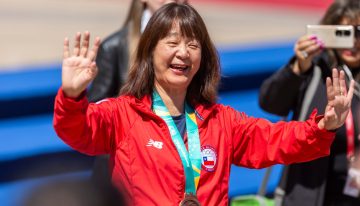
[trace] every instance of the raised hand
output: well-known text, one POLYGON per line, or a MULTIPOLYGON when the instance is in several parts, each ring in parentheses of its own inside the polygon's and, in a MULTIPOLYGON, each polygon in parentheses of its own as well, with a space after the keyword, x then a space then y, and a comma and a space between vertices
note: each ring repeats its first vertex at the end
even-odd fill
POLYGON ((66 96, 73 98, 77 97, 86 89, 89 84, 95 77, 97 73, 97 69, 95 59, 100 43, 100 39, 98 36, 95 40, 93 46, 91 50, 89 48, 90 32, 84 32, 82 43, 81 40, 81 34, 82 33, 78 32, 75 37, 74 47, 72 53, 70 53, 68 37, 64 39, 63 55, 62 70, 62 89, 66 96))
POLYGON ((313 58, 317 55, 320 54, 324 47, 324 45, 322 41, 315 36, 313 35, 307 35, 300 37, 295 44, 294 49, 295 54, 296 56, 296 60, 294 65, 293 68, 294 73, 298 74, 299 75, 309 70, 311 66, 313 58))
POLYGON ((319 128, 324 128, 328 130, 333 130, 338 128, 343 125, 345 121, 351 107, 351 103, 353 95, 354 89, 354 81, 352 80, 349 87, 349 91, 347 92, 345 77, 344 71, 340 71, 340 74, 337 69, 332 69, 332 80, 328 77, 326 80, 327 95, 328 103, 325 110, 324 117, 318 124, 319 128))

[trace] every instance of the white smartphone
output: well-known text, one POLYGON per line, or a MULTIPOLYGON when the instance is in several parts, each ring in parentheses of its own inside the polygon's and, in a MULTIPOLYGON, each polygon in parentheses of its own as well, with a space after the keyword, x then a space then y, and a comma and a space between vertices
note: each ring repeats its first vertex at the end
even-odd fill
POLYGON ((325 47, 328 48, 353 48, 355 39, 354 38, 354 27, 350 25, 307 25, 307 34, 310 35, 315 35, 323 42, 325 47))

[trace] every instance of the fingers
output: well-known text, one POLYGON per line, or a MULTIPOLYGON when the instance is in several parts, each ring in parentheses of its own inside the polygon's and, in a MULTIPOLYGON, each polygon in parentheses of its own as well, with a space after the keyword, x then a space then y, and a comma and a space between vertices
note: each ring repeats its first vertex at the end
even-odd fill
POLYGON ((334 97, 337 96, 344 96, 347 98, 351 99, 353 95, 354 91, 355 83, 353 80, 350 82, 349 91, 347 91, 346 81, 345 79, 345 75, 344 71, 342 71, 338 72, 337 69, 334 68, 332 71, 332 84, 331 81, 328 77, 327 80, 326 84, 327 88, 327 93, 331 95, 330 96, 334 97))
POLYGON ((339 78, 339 74, 337 70, 337 69, 334 68, 332 71, 332 78, 333 84, 334 96, 339 96, 341 92, 340 89, 339 78))
POLYGON ((69 40, 67 37, 64 39, 63 48, 63 57, 64 59, 69 57, 70 56, 69 45, 69 40))
POLYGON ((98 51, 99 45, 100 47, 100 42, 101 42, 99 37, 96 37, 92 48, 89 53, 87 57, 88 58, 92 61, 94 61, 97 53, 98 51))
POLYGON ((348 92, 345 79, 345 75, 344 71, 339 71, 336 69, 332 69, 332 80, 328 77, 326 80, 326 86, 328 99, 328 103, 325 111, 324 122, 326 129, 332 129, 337 128, 343 124, 345 120, 351 106, 351 103, 353 96, 355 84, 354 80, 351 80, 348 92))
POLYGON ((324 112, 324 119, 326 122, 336 119, 335 109, 334 108, 329 106, 328 110, 327 110, 325 114, 324 112))
POLYGON ((84 37, 82 42, 80 52, 80 56, 85 57, 86 57, 88 50, 89 47, 90 33, 87 31, 84 32, 84 37))
POLYGON ((298 40, 297 45, 298 50, 304 50, 308 48, 309 47, 316 45, 316 42, 313 37, 305 36, 302 37, 298 40))
MULTIPOLYGON (((327 95, 329 104, 332 106, 334 105, 334 101, 337 97, 344 96, 348 97, 346 86, 345 75, 344 71, 340 71, 340 72, 336 69, 334 68, 332 71, 332 79, 329 78, 329 76, 326 80, 327 95)), ((352 88, 352 94, 354 89, 355 88, 352 88)), ((353 97, 350 94, 351 98, 353 97)))
POLYGON ((323 47, 323 44, 320 39, 319 41, 316 36, 310 35, 305 35, 298 40, 295 46, 295 52, 297 55, 298 59, 304 60, 308 58, 308 57, 312 57, 317 55, 321 52, 323 47))
POLYGON ((344 71, 340 71, 339 80, 339 87, 340 95, 342 95, 346 96, 347 94, 346 83, 345 79, 345 75, 344 71))
POLYGON ((79 56, 80 50, 80 49, 81 33, 80 32, 77 32, 75 36, 74 44, 73 55, 74 56, 79 56))
POLYGON ((348 93, 347 94, 346 99, 348 103, 349 101, 351 105, 351 101, 353 97, 354 89, 355 85, 355 81, 353 80, 351 80, 348 93))
POLYGON ((335 98, 333 85, 330 77, 327 77, 326 80, 326 86, 327 94, 328 104, 331 106, 333 106, 333 101, 335 98))
MULTIPOLYGON (((92 61, 94 61, 99 47, 100 45, 100 39, 98 36, 95 40, 92 48, 89 52, 90 36, 90 32, 86 31, 85 31, 83 35, 83 40, 81 36, 82 36, 80 32, 77 32, 75 36, 74 42, 74 46, 72 56, 79 56, 90 59, 92 61)), ((63 52, 63 57, 66 58, 70 57, 69 40, 67 37, 64 39, 63 52)))

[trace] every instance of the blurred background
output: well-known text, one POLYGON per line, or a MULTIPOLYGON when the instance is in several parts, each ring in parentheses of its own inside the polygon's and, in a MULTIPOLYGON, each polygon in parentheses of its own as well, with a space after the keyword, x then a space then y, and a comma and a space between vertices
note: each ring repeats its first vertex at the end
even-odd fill
MULTIPOLYGON (((89 157, 73 151, 57 137, 52 127, 52 114, 54 97, 61 83, 61 71, 62 45, 64 37, 72 38, 77 31, 90 31, 92 35, 104 38, 121 27, 128 9, 130 0, 35 0, 28 1, 20 0, 0 0, 0 114, 0 201, 2 206, 22 205, 22 200, 35 188, 50 181, 73 178, 78 179, 89 178, 93 164, 93 157, 89 157)), ((258 88, 263 80, 283 65, 293 54, 293 44, 298 37, 305 34, 305 24, 316 24, 332 0, 190 0, 191 4, 199 11, 206 23, 212 38, 219 51, 223 76, 220 92, 220 102, 229 105, 252 116, 267 118, 276 122, 281 118, 262 112, 257 103, 258 88)), ((256 193, 266 170, 255 170, 233 167, 231 176, 229 197, 256 193)), ((267 191, 270 195, 279 181, 282 166, 274 166, 272 170, 267 191)))

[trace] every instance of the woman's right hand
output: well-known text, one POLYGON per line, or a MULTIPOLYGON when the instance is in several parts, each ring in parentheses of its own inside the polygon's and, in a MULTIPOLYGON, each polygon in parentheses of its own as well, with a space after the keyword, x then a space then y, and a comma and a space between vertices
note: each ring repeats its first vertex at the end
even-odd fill
POLYGON ((95 59, 100 43, 100 39, 101 38, 97 37, 94 42, 91 51, 89 48, 90 32, 84 32, 82 43, 81 40, 81 33, 77 32, 75 39, 74 47, 71 55, 69 47, 69 42, 68 38, 65 38, 64 43, 63 53, 62 72, 62 89, 66 96, 73 98, 78 97, 87 87, 90 83, 95 77, 97 73, 97 69, 95 59))
POLYGON ((312 61, 315 56, 321 53, 321 52, 324 48, 324 46, 323 42, 314 35, 305 35, 301 37, 300 37, 296 43, 294 47, 294 51, 296 56, 296 60, 293 67, 293 72, 298 75, 304 73, 309 70, 312 64, 312 61))

